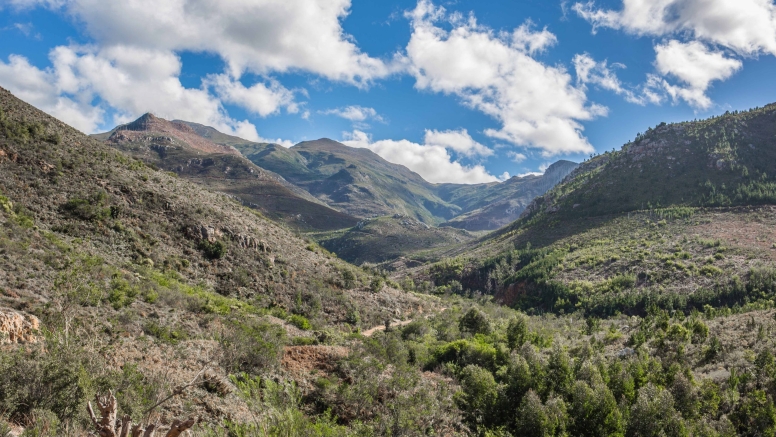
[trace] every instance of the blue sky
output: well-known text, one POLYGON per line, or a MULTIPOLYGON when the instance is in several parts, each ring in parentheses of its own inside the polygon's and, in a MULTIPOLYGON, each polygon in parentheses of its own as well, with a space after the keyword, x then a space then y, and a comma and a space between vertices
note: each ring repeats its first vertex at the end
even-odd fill
POLYGON ((485 182, 541 170, 559 158, 580 161, 590 154, 617 148, 648 127, 776 102, 776 5, 770 0, 614 0, 587 2, 544 0, 439 1, 301 0, 187 0, 111 2, 100 0, 0 0, 0 84, 25 100, 88 133, 106 130, 147 112, 204 123, 248 139, 278 142, 286 145, 327 136, 355 147, 368 147, 390 161, 406 165, 432 182, 485 182))

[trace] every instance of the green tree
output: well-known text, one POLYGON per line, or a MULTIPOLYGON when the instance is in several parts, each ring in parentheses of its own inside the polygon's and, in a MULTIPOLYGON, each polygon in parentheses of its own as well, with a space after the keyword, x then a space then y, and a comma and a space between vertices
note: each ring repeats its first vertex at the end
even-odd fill
POLYGON ((478 425, 483 425, 492 423, 492 418, 498 397, 498 385, 493 376, 489 371, 478 366, 470 364, 463 368, 459 377, 462 389, 462 391, 458 398, 459 404, 466 413, 467 418, 469 422, 478 425))
POLYGON ((583 437, 623 436, 624 426, 622 415, 610 390, 604 384, 598 384, 593 387, 582 381, 577 381, 574 385, 571 392, 571 401, 569 411, 571 422, 569 428, 569 434, 574 436, 583 437))
POLYGON ((481 311, 475 308, 472 308, 466 312, 459 322, 459 327, 460 331, 475 334, 489 334, 491 331, 491 326, 487 316, 481 311))
POLYGON ((674 399, 669 391, 659 388, 650 383, 640 389, 637 401, 631 409, 630 421, 628 425, 627 437, 672 437, 687 436, 688 434, 681 417, 674 407, 674 399))
POLYGON ((564 401, 559 398, 550 399, 546 404, 542 404, 541 400, 537 394, 531 390, 524 397, 517 411, 517 417, 515 427, 516 435, 524 437, 541 437, 562 436, 566 434, 566 426, 568 419, 568 415, 564 401))
POLYGON ((519 348, 527 340, 528 330, 526 317, 521 315, 510 320, 506 332, 508 345, 512 350, 519 348))
POLYGON ((739 435, 746 436, 762 436, 771 437, 776 436, 776 408, 771 398, 762 390, 755 390, 746 396, 733 414, 731 419, 738 429, 739 435))
POLYGON ((567 351, 556 341, 549 358, 547 369, 547 389, 548 393, 555 393, 559 395, 566 395, 571 388, 574 378, 570 358, 567 351))

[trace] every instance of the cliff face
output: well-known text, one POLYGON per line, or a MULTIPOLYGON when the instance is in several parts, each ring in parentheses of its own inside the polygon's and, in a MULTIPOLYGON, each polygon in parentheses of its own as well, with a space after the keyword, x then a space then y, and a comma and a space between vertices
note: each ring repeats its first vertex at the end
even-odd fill
POLYGON ((33 343, 37 343, 38 339, 37 335, 40 328, 40 320, 35 316, 8 309, 0 308, 0 344, 33 343))

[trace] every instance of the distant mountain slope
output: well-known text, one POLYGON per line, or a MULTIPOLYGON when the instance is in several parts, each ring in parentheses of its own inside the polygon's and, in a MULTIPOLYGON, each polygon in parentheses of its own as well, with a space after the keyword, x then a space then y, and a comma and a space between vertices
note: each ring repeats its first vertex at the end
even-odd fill
POLYGON ((657 126, 625 145, 620 151, 606 153, 586 161, 550 191, 534 200, 519 220, 479 240, 443 253, 449 258, 425 272, 440 286, 457 281, 461 288, 490 293, 500 301, 532 311, 574 312, 601 315, 645 313, 656 308, 687 311, 703 310, 704 306, 769 306, 776 295, 776 176, 776 104, 748 111, 727 114, 705 120, 657 126))
MULTIPOLYGON (((274 173, 260 168, 246 159, 230 144, 216 144, 205 137, 188 124, 176 121, 172 122, 147 114, 133 122, 119 127, 108 133, 96 136, 107 144, 141 159, 147 163, 152 164, 213 189, 237 196, 247 204, 274 219, 287 223, 293 227, 308 230, 325 230, 338 229, 354 225, 358 219, 330 208, 300 188, 274 173)), ((215 134, 219 140, 240 139, 221 134, 210 127, 206 133, 215 134)))
POLYGON ((776 103, 765 107, 744 112, 730 113, 705 120, 661 125, 644 133, 618 151, 604 153, 582 164, 569 178, 533 203, 525 212, 528 217, 541 212, 561 217, 595 216, 635 210, 672 206, 722 206, 764 204, 776 204, 776 103))
POLYGON ((443 199, 458 205, 463 209, 464 213, 455 217, 442 225, 476 231, 498 229, 516 220, 523 212, 533 199, 545 193, 562 180, 577 167, 576 163, 561 160, 549 166, 543 175, 515 176, 502 183, 470 186, 462 185, 443 185, 437 191, 443 199))
POLYGON ((328 139, 304 142, 289 149, 276 144, 256 143, 220 133, 214 128, 183 121, 176 121, 186 124, 203 137, 222 145, 235 147, 258 166, 277 173, 308 191, 326 204, 355 216, 365 218, 404 213, 428 224, 438 224, 470 230, 494 230, 516 219, 535 196, 542 194, 568 174, 577 165, 568 161, 560 161, 551 166, 544 176, 515 177, 503 183, 475 184, 432 184, 403 166, 390 163, 367 149, 352 148, 328 139))
POLYGON ((452 246, 471 241, 476 237, 464 230, 441 227, 433 227, 407 216, 399 215, 390 216, 371 219, 366 219, 353 228, 318 236, 317 240, 324 248, 335 253, 342 259, 358 265, 365 262, 374 263, 381 263, 403 257, 409 257, 413 258, 422 257, 422 252, 435 248, 445 246, 452 246))
POLYGON ((437 224, 456 215, 461 208, 440 199, 435 193, 435 186, 422 179, 419 175, 400 165, 390 163, 368 149, 352 148, 328 139, 303 142, 289 149, 278 145, 255 143, 237 144, 231 141, 244 155, 258 166, 277 173, 306 190, 317 198, 329 205, 348 214, 363 218, 397 214, 404 214, 429 224, 437 224))

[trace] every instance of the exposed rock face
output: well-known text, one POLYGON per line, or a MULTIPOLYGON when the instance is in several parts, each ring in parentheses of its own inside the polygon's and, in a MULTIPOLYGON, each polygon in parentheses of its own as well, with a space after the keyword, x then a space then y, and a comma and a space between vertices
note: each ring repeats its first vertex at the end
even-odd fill
POLYGON ((195 239, 201 240, 205 240, 211 243, 215 242, 224 235, 220 230, 216 228, 211 226, 202 225, 188 230, 191 237, 195 239))
POLYGON ((200 225, 187 228, 187 233, 190 238, 197 240, 204 240, 213 243, 225 236, 240 247, 247 249, 252 249, 263 252, 272 252, 271 248, 267 243, 252 236, 236 232, 227 228, 221 229, 208 225, 200 225))
POLYGON ((141 138, 157 143, 157 152, 161 155, 166 152, 165 147, 177 144, 173 137, 180 138, 193 148, 202 152, 209 153, 239 155, 238 150, 231 146, 216 144, 200 136, 190 127, 184 123, 178 122, 171 122, 157 117, 152 114, 148 113, 132 122, 118 127, 109 140, 118 143, 132 141, 136 141, 141 138), (156 135, 149 136, 149 132, 167 134, 162 136, 156 135))
POLYGON ((40 327, 40 323, 37 317, 27 314, 8 309, 0 308, 0 344, 13 343, 11 344, 22 343, 34 343, 38 342, 37 333, 40 327))

